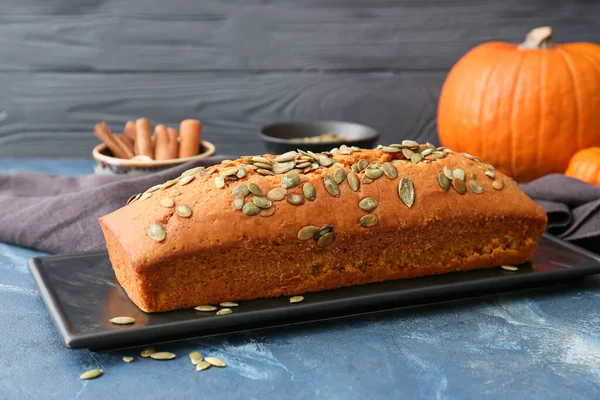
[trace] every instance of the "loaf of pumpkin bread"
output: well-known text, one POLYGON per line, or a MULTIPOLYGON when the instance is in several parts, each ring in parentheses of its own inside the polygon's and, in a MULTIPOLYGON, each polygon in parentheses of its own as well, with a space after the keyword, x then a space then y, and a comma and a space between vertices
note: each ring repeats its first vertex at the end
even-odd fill
POLYGON ((118 280, 132 301, 144 312, 159 312, 207 304, 305 293, 374 282, 523 263, 530 260, 547 223, 546 213, 521 191, 516 182, 474 156, 427 144, 406 140, 401 143, 369 150, 343 146, 324 153, 299 151, 277 155, 250 156, 206 168, 194 168, 171 180, 132 197, 126 206, 100 218, 111 262, 118 280))

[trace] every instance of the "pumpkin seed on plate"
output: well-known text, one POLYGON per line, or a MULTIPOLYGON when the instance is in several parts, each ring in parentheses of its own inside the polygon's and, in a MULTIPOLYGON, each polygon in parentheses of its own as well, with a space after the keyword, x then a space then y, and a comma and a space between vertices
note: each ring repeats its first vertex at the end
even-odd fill
POLYGON ((504 186, 504 182, 501 180, 495 180, 492 184, 493 189, 497 190, 501 190, 504 186))
POLYGON ((155 352, 150 355, 151 358, 157 360, 170 360, 176 358, 176 354, 169 352, 155 352))
POLYGON ((389 162, 385 162, 382 166, 381 168, 385 175, 390 179, 395 179, 399 176, 397 170, 393 164, 389 162))
POLYGON ((470 180, 469 183, 469 185, 474 194, 482 194, 484 190, 483 186, 482 186, 474 180, 470 180))
POLYGON ((228 308, 224 308, 216 312, 217 317, 218 316, 232 314, 232 310, 228 308))
POLYGON ((326 189, 329 194, 334 197, 339 197, 341 193, 338 185, 337 184, 330 176, 324 175, 323 177, 323 181, 326 189))
POLYGON ((211 367, 211 364, 205 361, 201 361, 197 364, 196 365, 196 371, 200 371, 205 370, 211 367))
POLYGON ((304 197, 308 200, 313 202, 316 198, 316 191, 315 186, 308 182, 302 186, 304 197))
POLYGON ((173 199, 171 198, 163 198, 162 200, 161 198, 160 204, 161 206, 166 208, 170 208, 174 207, 175 203, 173 199))
POLYGON ((288 191, 284 188, 275 188, 273 189, 272 189, 268 192, 266 197, 270 200, 273 201, 280 201, 284 199, 288 191))
POLYGON ((215 176, 214 182, 215 186, 220 189, 221 188, 225 187, 225 181, 223 177, 219 176, 217 176, 216 178, 215 176))
POLYGON ((370 179, 375 180, 379 178, 383 175, 383 171, 381 169, 373 168, 366 168, 368 169, 364 170, 365 176, 369 178, 370 179))
POLYGON ((134 361, 134 357, 126 356, 125 356, 121 359, 125 362, 129 363, 134 361))
POLYGON ((508 271, 512 271, 513 272, 518 271, 519 268, 515 266, 506 265, 502 265, 501 268, 508 271))
POLYGON ((176 214, 183 218, 189 218, 192 214, 192 210, 189 206, 180 204, 181 205, 177 205, 177 207, 175 209, 176 214))
POLYGON ((239 305, 238 303, 232 302, 223 302, 219 304, 221 305, 219 306, 224 307, 238 307, 239 305))
POLYGON ((109 319, 110 322, 117 325, 127 325, 135 323, 135 318, 126 316, 119 316, 121 317, 116 317, 109 319))
POLYGON ((294 296, 289 299, 290 304, 291 303, 299 303, 303 301, 304 299, 304 297, 302 296, 294 296))
POLYGON ((265 209, 261 209, 261 210, 259 213, 260 216, 264 217, 268 217, 272 216, 275 212, 276 211, 276 207, 277 206, 273 205, 270 207, 265 209))
POLYGON ((103 374, 103 370, 99 369, 93 369, 85 372, 80 375, 80 379, 83 380, 95 379, 103 374))
POLYGON ((298 239, 303 241, 313 239, 315 235, 319 230, 316 226, 309 225, 303 227, 298 231, 297 236, 298 239))
POLYGON ((251 193, 256 196, 263 196, 263 192, 262 191, 258 185, 254 183, 251 183, 247 185, 250 192, 251 193))
POLYGON ((359 221, 359 224, 363 227, 371 227, 376 225, 379 221, 377 215, 373 214, 369 214, 362 216, 359 221))
POLYGON ((360 200, 359 204, 359 208, 366 212, 372 211, 377 208, 378 204, 377 200, 371 197, 367 197, 360 200))
POLYGON ((195 310, 203 312, 209 312, 216 311, 217 309, 217 307, 210 305, 202 305, 194 308, 195 310))
POLYGON ((242 212, 244 215, 251 216, 257 215, 260 211, 261 209, 258 207, 252 202, 248 202, 244 204, 242 208, 242 212))
POLYGON ((410 209, 414 203, 415 199, 415 191, 414 186, 412 181, 409 177, 405 176, 399 181, 398 190, 399 196, 402 202, 410 209))
POLYGON ((300 177, 298 173, 294 171, 289 171, 282 179, 281 183, 282 187, 286 189, 290 189, 296 186, 300 183, 300 177))
POLYGON ((226 365, 226 363, 222 360, 216 357, 206 357, 205 360, 207 362, 213 366, 218 367, 225 367, 226 365))
POLYGON ((457 192, 461 195, 463 195, 467 193, 467 189, 466 185, 464 181, 458 178, 454 178, 452 181, 452 185, 457 192))
POLYGON ((334 180, 338 185, 344 181, 346 177, 346 172, 344 169, 340 168, 341 169, 337 169, 334 171, 333 178, 334 180))
POLYGON ((301 196, 297 194, 289 194, 286 199, 290 204, 298 206, 304 204, 304 198, 301 196))
POLYGON ((264 209, 268 208, 272 206, 272 201, 265 197, 255 196, 253 198, 253 203, 258 207, 262 209, 264 209))
POLYGON ((438 182, 440 186, 444 191, 448 191, 451 185, 451 183, 448 177, 442 172, 441 171, 438 175, 438 182))
POLYGON ((190 360, 193 365, 196 365, 203 360, 203 357, 201 353, 197 351, 192 351, 189 355, 190 360))
POLYGON ((165 240, 166 236, 166 232, 162 225, 158 223, 154 223, 156 224, 152 224, 149 228, 149 234, 151 239, 158 242, 165 240))
POLYGON ((247 184, 242 183, 234 188, 232 192, 232 196, 235 197, 239 196, 240 195, 244 197, 248 195, 250 192, 250 191, 247 184))
POLYGON ((142 350, 140 354, 142 356, 140 357, 147 358, 151 356, 151 354, 152 354, 156 352, 155 348, 151 346, 152 347, 147 347, 142 350))

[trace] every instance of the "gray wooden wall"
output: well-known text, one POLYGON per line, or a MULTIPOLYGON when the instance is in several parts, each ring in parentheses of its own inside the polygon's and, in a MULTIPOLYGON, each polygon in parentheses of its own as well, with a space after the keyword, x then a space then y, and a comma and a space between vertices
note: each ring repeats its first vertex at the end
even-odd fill
POLYGON ((162 123, 175 124, 185 118, 199 118, 205 123, 205 138, 215 143, 221 154, 259 153, 265 150, 255 136, 259 126, 278 120, 301 119, 331 119, 355 121, 371 125, 383 133, 382 143, 409 137, 436 141, 436 104, 445 75, 462 54, 482 42, 492 40, 521 41, 528 30, 540 25, 553 25, 557 41, 600 41, 600 2, 588 0, 557 1, 545 0, 262 0, 152 0, 6 0, 0 3, 0 156, 89 156, 96 139, 92 133, 93 124, 102 119, 114 127, 123 126, 127 120, 145 116, 162 123))

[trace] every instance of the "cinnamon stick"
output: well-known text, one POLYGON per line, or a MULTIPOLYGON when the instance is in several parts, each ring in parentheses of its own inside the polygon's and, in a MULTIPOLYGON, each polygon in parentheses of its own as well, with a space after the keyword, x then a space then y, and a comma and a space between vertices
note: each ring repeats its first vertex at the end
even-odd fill
POLYGON ((150 157, 152 159, 154 159, 154 152, 152 140, 152 128, 150 120, 146 118, 141 118, 136 121, 135 152, 136 155, 142 155, 150 157))
POLYGON ((133 152, 130 151, 125 144, 122 143, 111 131, 107 124, 103 122, 98 122, 95 126, 94 132, 96 137, 102 141, 109 149, 115 157, 119 158, 128 159, 133 157, 133 152))

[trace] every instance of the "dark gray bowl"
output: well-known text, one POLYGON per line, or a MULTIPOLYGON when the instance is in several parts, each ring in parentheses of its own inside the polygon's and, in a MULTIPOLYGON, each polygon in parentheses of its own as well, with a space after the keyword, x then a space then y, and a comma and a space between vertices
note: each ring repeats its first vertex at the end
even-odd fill
POLYGON ((374 129, 364 125, 354 123, 337 121, 290 121, 284 122, 276 123, 263 127, 258 134, 264 141, 266 146, 270 153, 274 154, 278 154, 297 149, 308 150, 315 152, 328 151, 343 144, 350 146, 357 146, 363 148, 372 148, 380 135, 374 129), (310 143, 292 140, 295 138, 310 137, 322 135, 328 133, 333 133, 344 136, 349 139, 346 141, 310 143))

